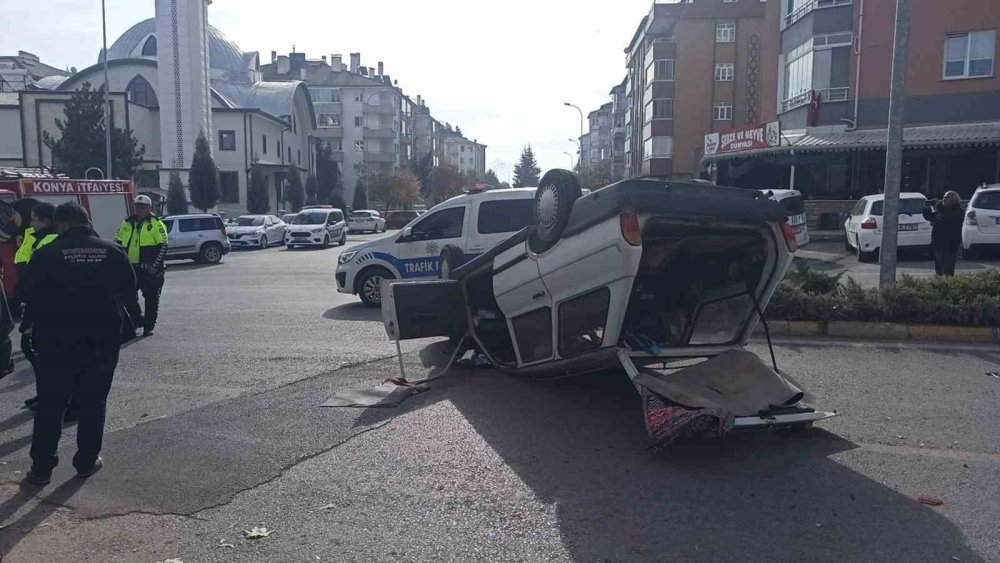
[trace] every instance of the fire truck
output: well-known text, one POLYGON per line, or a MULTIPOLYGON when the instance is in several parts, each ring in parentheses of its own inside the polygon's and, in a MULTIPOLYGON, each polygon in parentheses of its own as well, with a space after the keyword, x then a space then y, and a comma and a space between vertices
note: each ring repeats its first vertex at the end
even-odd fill
MULTIPOLYGON (((88 212, 94 228, 101 237, 110 239, 114 237, 122 220, 133 212, 133 186, 131 181, 121 180, 104 180, 74 179, 47 169, 29 168, 0 168, 0 207, 8 210, 0 216, 0 222, 9 221, 10 204, 19 199, 28 197, 55 205, 71 201, 79 202, 88 212)), ((17 241, 10 239, 0 243, 0 258, 2 262, 4 291, 8 299, 12 298, 17 281, 17 273, 13 262, 17 241)), ((31 218, 24 218, 27 223, 31 218)))

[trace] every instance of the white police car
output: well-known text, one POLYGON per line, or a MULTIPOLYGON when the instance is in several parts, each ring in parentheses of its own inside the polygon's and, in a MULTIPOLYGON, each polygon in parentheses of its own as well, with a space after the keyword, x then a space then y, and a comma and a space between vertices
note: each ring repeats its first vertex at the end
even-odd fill
POLYGON ((342 247, 347 241, 347 226, 343 211, 329 206, 318 206, 302 209, 287 227, 284 241, 287 248, 292 248, 304 246, 319 246, 326 247, 335 242, 342 247))
POLYGON ((385 238, 357 246, 341 253, 336 273, 337 290, 342 293, 357 294, 366 305, 375 307, 381 304, 380 286, 383 279, 407 279, 438 276, 439 259, 445 246, 454 246, 461 250, 467 259, 477 256, 526 226, 532 221, 535 187, 492 190, 474 190, 441 203, 413 221, 399 232, 385 238))

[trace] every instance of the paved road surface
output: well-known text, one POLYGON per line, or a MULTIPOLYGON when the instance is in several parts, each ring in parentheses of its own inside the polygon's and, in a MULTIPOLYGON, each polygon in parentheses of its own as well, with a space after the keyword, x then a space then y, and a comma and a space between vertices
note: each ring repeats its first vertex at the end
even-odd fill
MULTIPOLYGON (((1000 381, 985 374, 1000 369, 1000 354, 992 347, 783 341, 776 348, 781 367, 799 378, 823 406, 839 410, 843 415, 802 434, 753 433, 656 452, 647 451, 635 392, 620 373, 540 384, 486 370, 459 371, 397 410, 320 409, 316 406, 339 389, 369 386, 397 373, 376 313, 333 291, 332 274, 338 250, 291 251, 276 249, 231 254, 221 266, 177 266, 168 273, 162 324, 155 336, 126 348, 111 399, 105 470, 86 483, 71 478, 67 462, 58 468, 52 484, 35 496, 16 485, 26 469, 31 418, 17 407, 31 392, 32 376, 24 370, 0 382, 0 544, 5 561, 191 561, 554 560, 558 561, 715 560, 884 560, 971 561, 1000 559, 1000 381), (252 526, 266 526, 274 535, 254 542, 241 537, 252 526), (918 504, 918 495, 935 495, 945 502, 939 509, 918 504)), ((419 371, 418 342, 407 345, 408 370, 419 371)), ((73 428, 67 429, 63 459, 72 453, 73 428)))

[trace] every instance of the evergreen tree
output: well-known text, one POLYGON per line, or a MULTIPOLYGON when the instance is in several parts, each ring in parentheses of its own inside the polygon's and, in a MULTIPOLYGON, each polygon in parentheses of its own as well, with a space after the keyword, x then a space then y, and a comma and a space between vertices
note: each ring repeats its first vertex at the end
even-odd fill
POLYGON ((289 204, 292 212, 297 212, 301 210, 305 199, 305 191, 302 182, 301 176, 297 166, 289 166, 287 178, 287 188, 285 193, 285 197, 289 204))
POLYGON ((310 173, 307 177, 305 188, 305 205, 317 205, 317 187, 318 189, 316 174, 310 173))
MULTIPOLYGON (((72 177, 84 177, 87 168, 97 167, 103 170, 106 166, 105 139, 105 124, 103 112, 103 93, 99 90, 92 90, 89 83, 84 83, 71 97, 63 107, 65 119, 55 119, 60 135, 56 138, 43 131, 43 142, 51 151, 61 171, 72 177)), ((105 171, 107 178, 129 179, 134 177, 145 154, 145 147, 140 145, 130 130, 116 129, 111 131, 112 151, 112 172, 105 171)))
POLYGON ((530 144, 523 149, 518 163, 514 167, 513 187, 526 187, 537 186, 540 178, 541 171, 538 166, 530 144))
POLYGON ((196 140, 195 150, 189 175, 189 189, 191 201, 195 207, 205 212, 216 205, 220 198, 220 189, 218 183, 218 171, 211 154, 209 144, 202 130, 196 140))
POLYGON ((501 182, 493 169, 488 169, 485 174, 482 178, 481 181, 491 187, 495 188, 500 186, 501 182))
POLYGON ((189 208, 185 188, 178 172, 173 170, 169 176, 167 198, 166 202, 168 215, 182 215, 189 213, 189 208))
POLYGON ((359 178, 356 183, 353 199, 353 209, 368 209, 368 201, 367 188, 362 178, 359 178))
POLYGON ((330 197, 330 204, 333 208, 342 210, 345 214, 348 213, 348 207, 344 195, 343 190, 335 190, 330 197))
POLYGON ((265 214, 270 211, 268 190, 265 184, 262 170, 259 164, 256 163, 252 164, 247 196, 247 210, 249 214, 265 214))
POLYGON ((321 143, 318 148, 316 162, 317 192, 317 201, 322 204, 329 203, 333 191, 342 187, 342 183, 339 166, 333 159, 331 147, 326 143, 321 143))

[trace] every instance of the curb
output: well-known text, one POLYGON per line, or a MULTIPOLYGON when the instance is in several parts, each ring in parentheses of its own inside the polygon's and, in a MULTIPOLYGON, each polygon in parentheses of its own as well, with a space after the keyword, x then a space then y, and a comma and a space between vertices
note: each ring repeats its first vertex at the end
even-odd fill
MULTIPOLYGON (((862 339, 964 342, 1000 342, 1000 329, 988 327, 907 324, 895 323, 846 321, 797 321, 771 320, 767 323, 772 336, 853 338, 862 339)), ((755 334, 763 334, 763 326, 758 324, 755 334)))

